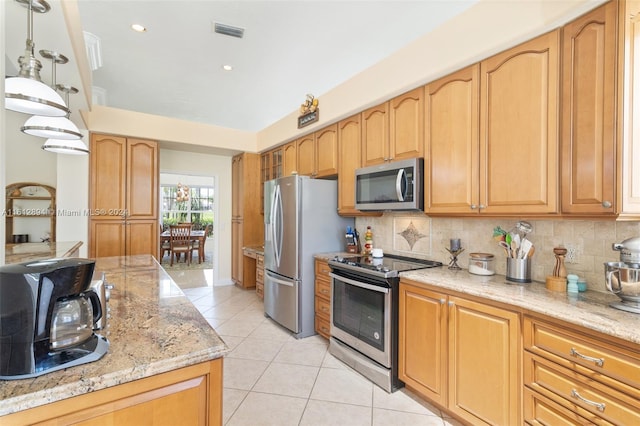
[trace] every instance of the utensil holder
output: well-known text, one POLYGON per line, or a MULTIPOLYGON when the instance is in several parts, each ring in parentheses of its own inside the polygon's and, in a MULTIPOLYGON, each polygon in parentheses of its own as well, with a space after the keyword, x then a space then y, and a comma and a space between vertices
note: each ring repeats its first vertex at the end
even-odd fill
POLYGON ((531 258, 520 259, 508 257, 507 260, 506 279, 509 281, 521 283, 531 283, 531 258))

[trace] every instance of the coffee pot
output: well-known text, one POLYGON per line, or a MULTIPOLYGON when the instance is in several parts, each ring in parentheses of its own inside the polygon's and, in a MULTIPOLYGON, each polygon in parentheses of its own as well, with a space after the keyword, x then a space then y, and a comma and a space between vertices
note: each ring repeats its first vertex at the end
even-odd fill
POLYGON ((18 379, 34 377, 53 371, 97 360, 107 352, 109 345, 108 340, 94 332, 104 314, 103 303, 98 293, 91 287, 95 261, 89 259, 65 258, 6 265, 0 267, 0 379, 18 379))

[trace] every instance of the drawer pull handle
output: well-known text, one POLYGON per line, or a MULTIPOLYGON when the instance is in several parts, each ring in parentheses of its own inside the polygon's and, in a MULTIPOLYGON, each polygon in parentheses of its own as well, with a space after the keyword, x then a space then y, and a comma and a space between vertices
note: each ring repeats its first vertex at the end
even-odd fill
POLYGON ((327 289, 323 289, 322 288, 321 293, 326 294, 330 293, 329 292, 327 289))
POLYGON ((571 396, 578 399, 587 404, 591 405, 595 407, 600 411, 602 412, 606 409, 606 404, 604 403, 600 403, 589 400, 583 397, 574 389, 572 389, 571 394, 571 396))
POLYGON ((571 348, 570 351, 570 355, 573 356, 581 358, 585 360, 594 362, 597 366, 602 367, 604 363, 604 359, 600 358, 596 358, 580 354, 575 348, 571 348))

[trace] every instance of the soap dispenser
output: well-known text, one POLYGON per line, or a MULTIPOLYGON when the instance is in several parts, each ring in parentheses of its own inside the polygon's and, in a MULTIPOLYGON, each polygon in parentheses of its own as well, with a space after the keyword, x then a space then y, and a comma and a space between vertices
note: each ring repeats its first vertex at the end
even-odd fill
POLYGON ((567 288, 567 292, 569 293, 573 293, 577 294, 579 292, 578 285, 578 281, 579 277, 577 275, 573 274, 568 274, 567 277, 568 283, 567 288))

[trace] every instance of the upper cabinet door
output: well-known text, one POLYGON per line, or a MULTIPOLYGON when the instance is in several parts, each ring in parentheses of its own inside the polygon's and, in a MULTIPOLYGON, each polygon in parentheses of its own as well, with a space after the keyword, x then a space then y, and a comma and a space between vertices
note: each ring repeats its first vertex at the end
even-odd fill
POLYGON ((338 149, 337 124, 334 124, 315 132, 315 156, 316 162, 315 177, 324 177, 336 175, 338 172, 338 149))
POLYGON ((293 172, 297 172, 297 145, 296 141, 292 141, 283 147, 283 171, 282 176, 290 176, 293 172))
POLYGON ((479 72, 480 66, 477 64, 428 84, 425 88, 425 126, 426 130, 425 143, 425 212, 432 213, 478 214, 479 182, 479 72))
POLYGON ((121 215, 120 211, 124 212, 127 206, 127 187, 126 183, 127 173, 127 139, 123 137, 95 134, 91 134, 90 147, 91 154, 90 159, 91 163, 90 184, 90 208, 93 213, 92 219, 118 219, 121 215), (106 214, 97 214, 102 211, 106 214))
POLYGON ((159 177, 159 172, 158 168, 159 160, 158 146, 157 142, 146 140, 127 138, 127 184, 128 188, 127 193, 128 219, 157 219, 158 215, 159 177))
POLYGON ((368 109, 362 112, 362 140, 363 166, 369 166, 386 162, 390 160, 389 149, 389 102, 368 109))
POLYGON ((389 143, 389 160, 399 160, 409 158, 424 157, 424 89, 421 87, 416 89, 395 98, 390 101, 389 128, 390 132, 389 143))
POLYGON ((481 62, 480 203, 481 213, 494 214, 533 214, 558 213, 558 152, 559 40, 560 30, 555 30, 481 62))
POLYGON ((314 134, 309 134, 297 140, 297 171, 299 175, 311 176, 315 176, 316 167, 315 166, 316 158, 315 139, 314 134))
POLYGON ((562 213, 596 215, 616 215, 615 197, 616 171, 615 145, 616 55, 616 23, 618 3, 614 0, 564 26, 562 47, 563 51, 562 136, 562 213))

